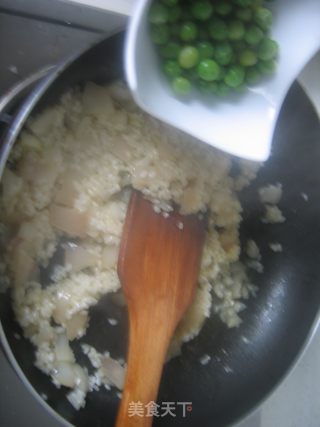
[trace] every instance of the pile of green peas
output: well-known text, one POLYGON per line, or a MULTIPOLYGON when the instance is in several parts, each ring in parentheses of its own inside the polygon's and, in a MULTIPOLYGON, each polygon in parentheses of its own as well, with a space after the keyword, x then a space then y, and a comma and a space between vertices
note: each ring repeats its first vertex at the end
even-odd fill
POLYGON ((233 91, 238 91, 248 86, 256 84, 262 76, 273 73, 276 68, 276 60, 278 53, 278 44, 268 36, 272 23, 272 14, 269 8, 265 6, 263 0, 157 0, 151 3, 148 18, 149 18, 151 38, 156 47, 161 59, 161 65, 165 74, 169 79, 175 93, 182 96, 191 93, 193 86, 202 92, 219 96, 224 96, 233 91))

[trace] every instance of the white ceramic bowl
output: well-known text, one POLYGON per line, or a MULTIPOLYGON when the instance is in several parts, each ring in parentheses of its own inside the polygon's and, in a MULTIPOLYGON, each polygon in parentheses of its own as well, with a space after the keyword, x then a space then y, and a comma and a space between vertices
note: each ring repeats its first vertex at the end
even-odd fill
POLYGON ((274 16, 271 36, 279 43, 280 51, 276 73, 255 86, 249 87, 249 91, 222 99, 213 98, 209 100, 197 93, 184 100, 175 96, 170 86, 161 71, 159 61, 149 35, 147 16, 151 0, 138 0, 128 27, 125 52, 125 62, 127 81, 137 103, 150 114, 212 145, 235 155, 258 161, 265 161, 270 154, 272 138, 276 120, 284 98, 291 84, 305 65, 320 47, 320 0, 277 0, 272 4, 274 16))

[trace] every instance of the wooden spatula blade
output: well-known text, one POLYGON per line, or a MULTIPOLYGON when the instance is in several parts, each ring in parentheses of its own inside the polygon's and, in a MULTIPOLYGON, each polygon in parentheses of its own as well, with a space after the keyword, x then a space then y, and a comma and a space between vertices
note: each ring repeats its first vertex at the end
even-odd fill
POLYGON ((177 209, 169 213, 156 213, 151 202, 145 199, 141 193, 133 191, 129 204, 121 241, 118 265, 118 272, 128 304, 130 327, 128 369, 125 387, 117 421, 117 427, 150 426, 152 421, 149 417, 129 417, 128 410, 131 402, 138 402, 147 405, 156 398, 167 349, 175 329, 193 298, 198 278, 206 228, 206 218, 202 215, 180 215, 177 209))
POLYGON ((205 236, 205 217, 198 215, 181 215, 175 210, 169 213, 156 213, 151 202, 147 200, 138 192, 133 192, 128 208, 120 249, 118 264, 118 272, 126 297, 131 301, 137 297, 137 303, 151 299, 157 302, 160 296, 168 298, 178 297, 176 301, 179 308, 179 316, 190 302, 198 277, 203 244, 205 236), (176 283, 182 283, 182 291, 177 294, 176 289, 176 283))

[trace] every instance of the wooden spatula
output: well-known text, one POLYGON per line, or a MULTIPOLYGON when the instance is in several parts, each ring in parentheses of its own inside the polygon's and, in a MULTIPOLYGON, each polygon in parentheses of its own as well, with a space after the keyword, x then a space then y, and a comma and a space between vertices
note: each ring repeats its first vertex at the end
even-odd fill
POLYGON ((177 325, 193 298, 198 277, 203 246, 205 237, 206 219, 193 215, 186 216, 179 214, 176 209, 167 218, 162 214, 156 213, 152 204, 143 197, 141 193, 133 191, 127 213, 121 243, 118 264, 118 272, 128 304, 130 329, 128 360, 128 367, 124 390, 116 425, 117 427, 148 426, 152 425, 152 416, 146 416, 146 406, 156 400, 163 366, 171 339, 177 325))

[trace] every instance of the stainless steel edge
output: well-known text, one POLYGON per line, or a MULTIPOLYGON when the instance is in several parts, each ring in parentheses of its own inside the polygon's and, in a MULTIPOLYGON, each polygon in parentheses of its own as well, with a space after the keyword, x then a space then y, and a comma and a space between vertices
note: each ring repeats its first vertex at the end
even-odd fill
POLYGON ((0 121, 1 119, 1 115, 7 112, 8 109, 10 109, 12 103, 16 101, 16 99, 20 94, 29 89, 41 79, 47 75, 55 66, 51 65, 38 70, 17 83, 8 90, 5 94, 0 97, 0 121))
POLYGON ((317 331, 320 326, 320 306, 318 312, 316 316, 301 348, 292 362, 287 368, 286 372, 280 377, 278 381, 268 393, 254 406, 246 413, 238 419, 225 427, 236 427, 239 423, 243 422, 261 408, 262 406, 278 388, 291 373, 298 363, 303 357, 307 351, 310 346, 313 339, 317 331))
POLYGON ((87 46, 79 50, 62 61, 56 66, 32 89, 30 93, 23 102, 17 113, 13 119, 8 129, 3 138, 2 144, 0 148, 0 179, 1 179, 8 157, 18 135, 31 112, 41 97, 55 79, 75 60, 91 47, 106 37, 102 37, 98 41, 87 46))
POLYGON ((12 367, 14 372, 15 372, 26 388, 30 393, 43 408, 55 419, 63 426, 68 427, 73 427, 73 425, 71 424, 51 407, 37 392, 31 384, 20 367, 15 358, 12 352, 3 329, 1 322, 0 323, 0 337, 1 349, 4 353, 9 363, 12 367))
MULTIPOLYGON (((79 50, 62 61, 56 66, 44 73, 44 69, 38 71, 34 76, 33 84, 37 81, 36 74, 40 80, 32 89, 30 93, 24 100, 17 113, 14 117, 8 129, 5 133, 2 144, 0 148, 0 181, 11 150, 16 140, 19 133, 34 107, 45 92, 49 87, 69 65, 78 58, 85 52, 105 38, 105 36, 99 40, 79 50), (42 79, 40 76, 43 71, 42 79)), ((21 381, 43 408, 47 411, 59 422, 64 426, 69 427, 73 426, 53 409, 39 395, 27 378, 17 362, 11 349, 0 321, 0 338, 1 346, 8 361, 21 381)), ((18 87, 22 88, 23 86, 27 87, 27 82, 22 81, 12 88, 11 96, 7 96, 5 100, 1 98, 2 106, 4 107, 14 100, 13 94, 19 95, 18 87)), ((31 87, 32 77, 29 81, 31 87)))

